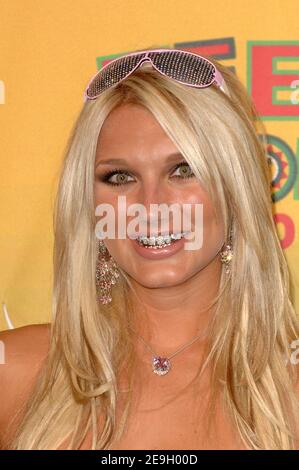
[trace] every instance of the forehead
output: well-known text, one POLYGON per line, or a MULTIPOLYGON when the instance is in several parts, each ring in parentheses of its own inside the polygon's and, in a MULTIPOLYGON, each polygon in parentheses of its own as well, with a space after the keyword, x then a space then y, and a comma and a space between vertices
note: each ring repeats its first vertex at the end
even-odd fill
POLYGON ((105 157, 123 157, 133 155, 141 154, 161 155, 170 153, 178 150, 175 145, 150 111, 140 105, 126 104, 114 109, 107 117, 103 125, 99 134, 97 146, 97 160, 105 157))

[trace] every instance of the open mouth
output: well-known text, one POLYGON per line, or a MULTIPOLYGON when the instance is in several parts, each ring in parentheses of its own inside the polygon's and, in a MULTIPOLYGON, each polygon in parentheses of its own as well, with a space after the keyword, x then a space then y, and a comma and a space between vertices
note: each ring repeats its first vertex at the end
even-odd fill
POLYGON ((186 241, 185 235, 190 232, 182 232, 180 233, 164 234, 160 234, 153 237, 145 236, 145 235, 130 237, 134 248, 137 253, 142 257, 151 260, 161 260, 168 257, 172 256, 176 254, 182 250, 186 241))
POLYGON ((169 235, 161 235, 154 237, 141 236, 136 238, 136 242, 141 246, 145 248, 155 249, 159 249, 175 244, 185 236, 187 232, 181 232, 179 233, 173 233, 169 235))

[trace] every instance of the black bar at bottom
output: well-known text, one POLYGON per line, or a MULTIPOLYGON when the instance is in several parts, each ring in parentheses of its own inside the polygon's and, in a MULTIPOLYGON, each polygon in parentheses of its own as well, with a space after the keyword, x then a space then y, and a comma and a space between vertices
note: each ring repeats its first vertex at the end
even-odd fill
POLYGON ((80 451, 67 451, 63 450, 49 451, 45 450, 39 451, 29 451, 23 450, 17 451, 3 450, 0 454, 0 461, 2 465, 6 463, 14 463, 23 465, 27 463, 46 466, 54 463, 73 462, 79 465, 89 464, 91 468, 95 468, 99 465, 103 466, 118 465, 129 468, 137 468, 143 465, 185 465, 205 468, 205 465, 215 464, 221 466, 226 464, 233 465, 247 464, 251 465, 262 464, 263 468, 281 467, 293 462, 298 467, 299 460, 297 451, 271 451, 265 450, 253 451, 241 450, 243 451, 225 450, 216 451, 186 450, 131 450, 107 451, 103 450, 95 451, 86 450, 80 451))

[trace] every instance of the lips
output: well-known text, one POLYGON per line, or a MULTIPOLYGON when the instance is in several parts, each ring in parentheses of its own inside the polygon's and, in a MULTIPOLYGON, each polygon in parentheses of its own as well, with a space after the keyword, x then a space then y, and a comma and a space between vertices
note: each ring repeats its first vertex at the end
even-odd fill
POLYGON ((179 252, 183 247, 186 239, 183 237, 177 240, 174 240, 169 244, 157 246, 149 245, 144 245, 140 243, 136 238, 131 240, 134 249, 141 257, 153 260, 157 260, 165 258, 173 255, 179 252))

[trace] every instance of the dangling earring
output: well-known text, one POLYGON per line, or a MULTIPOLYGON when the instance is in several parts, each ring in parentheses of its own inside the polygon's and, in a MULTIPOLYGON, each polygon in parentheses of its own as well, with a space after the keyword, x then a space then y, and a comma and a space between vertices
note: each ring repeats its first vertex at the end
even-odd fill
POLYGON ((229 238, 229 240, 227 244, 225 244, 220 253, 221 255, 221 261, 225 266, 225 270, 226 274, 229 274, 230 272, 230 264, 233 256, 232 245, 232 229, 231 227, 229 238))
POLYGON ((116 283, 118 278, 120 274, 116 263, 110 254, 103 241, 101 239, 99 242, 98 256, 98 260, 96 270, 96 284, 98 293, 98 297, 99 301, 103 304, 107 304, 112 301, 111 290, 112 286, 116 283))

